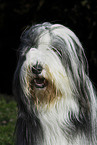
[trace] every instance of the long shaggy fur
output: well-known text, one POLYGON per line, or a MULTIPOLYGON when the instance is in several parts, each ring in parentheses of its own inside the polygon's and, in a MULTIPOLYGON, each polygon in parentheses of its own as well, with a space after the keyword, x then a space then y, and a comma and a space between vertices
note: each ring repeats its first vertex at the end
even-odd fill
POLYGON ((16 95, 18 106, 18 117, 16 127, 16 145, 97 145, 97 100, 95 92, 92 84, 89 78, 88 73, 88 66, 86 57, 82 46, 79 40, 75 34, 68 28, 58 24, 43 23, 33 26, 22 33, 21 40, 21 44, 19 50, 19 59, 17 67, 15 73, 14 78, 13 89, 15 97, 16 95))

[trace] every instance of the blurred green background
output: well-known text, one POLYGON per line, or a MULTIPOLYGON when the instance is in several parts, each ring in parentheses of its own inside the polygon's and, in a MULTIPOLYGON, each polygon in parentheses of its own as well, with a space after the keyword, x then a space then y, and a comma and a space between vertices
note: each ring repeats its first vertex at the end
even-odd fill
POLYGON ((16 120, 17 114, 17 110, 16 103, 11 96, 9 96, 2 94, 4 95, 0 95, 0 145, 14 145, 14 133, 16 120))

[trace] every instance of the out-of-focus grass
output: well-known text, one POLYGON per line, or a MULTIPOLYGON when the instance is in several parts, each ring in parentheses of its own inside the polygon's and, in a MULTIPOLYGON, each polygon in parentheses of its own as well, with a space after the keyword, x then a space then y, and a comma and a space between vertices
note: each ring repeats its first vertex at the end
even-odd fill
POLYGON ((14 145, 14 141, 13 137, 15 126, 17 114, 17 107, 16 103, 12 97, 7 96, 5 97, 4 95, 0 95, 0 145, 14 145))

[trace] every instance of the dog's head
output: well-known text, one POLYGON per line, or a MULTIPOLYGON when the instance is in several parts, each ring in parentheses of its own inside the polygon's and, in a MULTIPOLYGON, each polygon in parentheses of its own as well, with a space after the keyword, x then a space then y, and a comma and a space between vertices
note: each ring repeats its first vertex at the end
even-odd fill
POLYGON ((79 98, 80 101, 80 96, 84 91, 87 69, 85 66, 87 62, 84 53, 82 46, 75 34, 69 29, 61 25, 57 24, 53 25, 49 23, 44 23, 37 25, 33 26, 29 29, 23 32, 21 39, 20 51, 19 60, 14 80, 15 84, 15 95, 19 96, 23 96, 23 93, 26 99, 22 98, 23 101, 27 102, 28 105, 32 102, 37 106, 52 105, 56 102, 62 98, 70 100, 73 96, 76 97, 72 99, 74 99, 79 98))

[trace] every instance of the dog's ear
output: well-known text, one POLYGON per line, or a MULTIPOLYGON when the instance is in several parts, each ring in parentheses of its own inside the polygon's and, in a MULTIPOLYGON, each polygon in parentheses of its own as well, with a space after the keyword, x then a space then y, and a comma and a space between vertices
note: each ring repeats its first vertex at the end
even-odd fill
POLYGON ((43 140, 43 131, 41 127, 39 119, 34 115, 34 114, 30 116, 27 112, 27 114, 24 112, 20 112, 19 115, 16 126, 16 133, 15 131, 16 137, 16 145, 36 145, 37 143, 41 143, 43 140))

